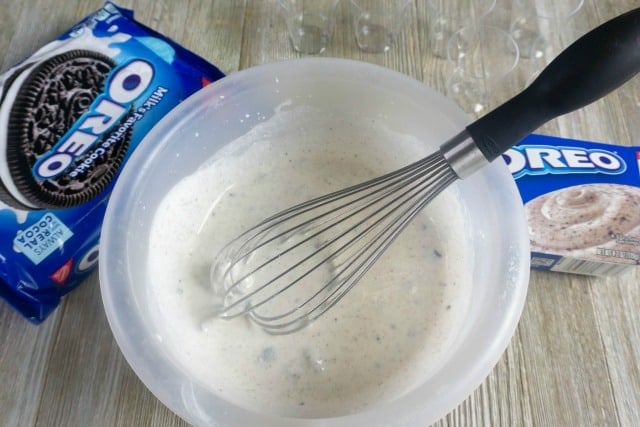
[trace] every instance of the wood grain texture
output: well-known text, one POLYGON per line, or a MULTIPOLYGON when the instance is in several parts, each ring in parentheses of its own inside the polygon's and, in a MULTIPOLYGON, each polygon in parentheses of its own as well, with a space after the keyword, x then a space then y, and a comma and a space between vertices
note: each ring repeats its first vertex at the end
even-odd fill
MULTIPOLYGON (((569 425, 640 426, 640 269, 610 278, 594 278, 571 275, 532 272, 528 297, 518 329, 495 369, 471 396, 435 425, 440 426, 526 426, 569 425)), ((186 426, 185 422, 172 413, 145 388, 121 354, 107 324, 100 299, 98 276, 94 274, 67 298, 48 320, 38 327, 30 324, 0 301, 0 426, 186 426)), ((179 0, 125 0, 118 4, 135 9, 136 18, 215 63, 225 74, 260 64, 304 56, 295 52, 286 37, 286 28, 274 0, 179 0)), ((347 0, 342 0, 338 8, 336 27, 329 47, 323 56, 357 59, 381 65, 411 76, 444 93, 449 64, 428 52, 428 8, 424 0, 412 1, 408 9, 406 25, 393 49, 385 54, 368 54, 357 50, 347 0)), ((4 70, 103 4, 101 0, 26 0, 13 2, 0 17, 0 65, 4 70)), ((640 145, 640 79, 636 78, 603 100, 545 125, 540 132, 575 138, 612 142, 622 145, 640 145)), ((596 25, 639 4, 637 0, 586 0, 582 11, 551 37, 557 49, 596 25)), ((515 78, 507 83, 505 94, 521 91, 532 64, 522 60, 515 78)), ((510 0, 497 0, 501 11, 507 13, 510 0)))

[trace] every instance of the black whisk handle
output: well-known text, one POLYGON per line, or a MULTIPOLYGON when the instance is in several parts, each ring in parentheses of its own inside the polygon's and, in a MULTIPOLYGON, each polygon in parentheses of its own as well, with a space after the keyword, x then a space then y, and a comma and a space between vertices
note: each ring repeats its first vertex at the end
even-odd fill
POLYGON ((477 147, 487 159, 491 161, 549 120, 587 105, 604 96, 627 81, 640 71, 640 7, 610 20, 589 32, 576 41, 553 60, 530 86, 521 93, 468 126, 467 130, 477 147))

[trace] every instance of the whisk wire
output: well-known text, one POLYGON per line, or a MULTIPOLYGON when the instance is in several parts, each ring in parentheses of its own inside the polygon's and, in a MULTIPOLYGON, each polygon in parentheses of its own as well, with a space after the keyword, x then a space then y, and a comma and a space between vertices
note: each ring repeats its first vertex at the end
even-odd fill
MULTIPOLYGON (((387 190, 393 191, 399 186, 409 181, 417 175, 424 175, 425 169, 430 167, 432 162, 436 160, 432 155, 411 165, 364 183, 346 188, 302 203, 287 209, 263 221, 237 238, 232 244, 238 241, 244 241, 246 245, 269 227, 276 227, 282 223, 294 217, 300 216, 310 211, 319 205, 325 205, 335 200, 342 200, 353 194, 363 192, 372 188, 391 181, 388 185, 382 187, 372 193, 368 193, 356 199, 350 200, 345 203, 296 225, 271 238, 251 250, 256 249, 296 230, 306 225, 359 202, 375 193, 387 190), (253 232, 253 236, 247 236, 253 232)), ((247 251, 240 259, 244 257, 251 251, 247 251)))
POLYGON ((219 316, 229 318, 248 313, 254 321, 270 333, 283 334, 302 328, 332 307, 358 282, 416 214, 434 197, 457 177, 443 157, 437 153, 397 171, 367 182, 303 203, 271 217, 250 230, 230 244, 223 255, 233 260, 218 277, 224 282, 225 302, 219 316), (329 272, 330 279, 320 281, 321 287, 309 287, 304 297, 295 297, 290 309, 281 309, 268 303, 299 285, 298 289, 306 286, 300 283, 314 274, 319 274, 324 265, 329 272), (240 263, 247 262, 260 251, 268 252, 268 257, 247 270, 238 279, 234 279, 234 271, 240 263), (279 273, 245 292, 241 290, 248 280, 255 278, 270 267, 279 273), (295 250, 305 249, 309 251, 282 268, 273 267, 273 263, 279 262, 295 250), (298 239, 290 243, 287 235, 298 239), (311 245, 317 240, 322 240, 319 245, 311 245), (305 216, 308 212, 313 214, 310 219, 305 216), (361 220, 361 214, 370 209, 361 220), (269 246, 276 245, 276 251, 269 246), (330 206, 337 201, 338 206, 330 206))
MULTIPOLYGON (((386 185, 383 189, 368 193, 352 202, 346 203, 330 212, 334 212, 339 209, 367 199, 383 190, 387 190, 380 195, 358 209, 347 211, 348 215, 342 214, 336 216, 339 220, 320 230, 302 240, 283 249, 278 246, 277 256, 270 258, 247 273, 239 279, 231 280, 232 284, 226 290, 232 294, 235 288, 239 287, 243 281, 252 276, 272 262, 331 229, 352 218, 357 217, 360 213, 386 197, 390 193, 404 186, 405 182, 414 182, 417 176, 422 177, 427 173, 421 163, 429 164, 432 162, 417 162, 415 169, 406 168, 407 177, 397 181, 392 185, 386 185)), ((393 199, 389 201, 377 211, 353 225, 334 238, 323 244, 315 253, 311 253, 296 263, 281 270, 280 274, 229 305, 226 309, 227 314, 222 314, 228 317, 233 317, 243 313, 229 314, 233 309, 249 300, 266 288, 272 285, 299 267, 325 249, 367 221, 374 215, 391 205, 405 195, 424 184, 422 181, 417 181, 405 191, 393 199)), ((306 273, 292 280, 288 286, 279 289, 273 295, 269 295, 261 301, 253 303, 247 306, 247 310, 252 310, 260 306, 274 296, 280 295, 289 288, 304 279, 309 273, 348 248, 353 243, 353 239, 306 271, 306 273)), ((326 214, 322 214, 286 230, 267 240, 263 240, 256 246, 241 256, 235 258, 234 265, 246 258, 250 254, 285 235, 298 232, 300 228, 318 220, 326 214)), ((372 187, 372 182, 362 184, 363 189, 372 187)), ((233 270, 232 264, 225 274, 225 279, 233 270)), ((256 239, 261 233, 256 233, 251 239, 256 239)), ((272 230, 272 228, 263 228, 262 231, 267 230, 272 230)), ((373 223, 370 228, 374 227, 378 223, 373 223)), ((292 215, 291 218, 299 215, 292 215)))
MULTIPOLYGON (((393 242, 415 215, 427 204, 433 199, 434 195, 428 195, 413 203, 398 216, 397 216, 360 251, 351 257, 350 262, 323 287, 317 291, 314 295, 295 309, 290 310, 286 315, 276 316, 260 316, 255 309, 249 312, 253 320, 269 333, 276 334, 287 334, 299 329, 321 316, 336 304, 352 289, 393 242), (281 320, 308 304, 326 290, 331 288, 334 282, 339 282, 340 286, 336 286, 322 300, 310 309, 300 313, 295 317, 279 323, 274 323, 275 320, 281 320), (348 273, 345 278, 341 277, 344 273, 348 273), (355 269, 350 269, 355 263, 355 269), (356 264, 361 259, 362 263, 356 264)), ((456 178, 451 175, 447 175, 453 179, 443 179, 436 187, 436 194, 451 183, 456 178)))
MULTIPOLYGON (((339 223, 347 220, 354 216, 412 180, 425 174, 435 159, 428 157, 411 165, 373 180, 309 201, 297 206, 299 210, 294 207, 275 215, 249 230, 230 244, 218 258, 229 258, 233 260, 222 275, 216 272, 217 276, 226 278, 231 275, 235 266, 245 260, 254 252, 286 236, 298 233, 310 224, 316 223, 316 228, 327 222, 345 215, 344 212, 351 206, 380 193, 379 198, 374 198, 371 203, 345 217, 337 223, 310 235, 306 238, 280 252, 279 256, 284 255, 306 243, 339 223), (346 196, 364 192, 376 186, 380 187, 361 196, 288 228, 276 235, 268 238, 266 233, 278 226, 315 208, 320 205, 325 205, 334 200, 343 200, 346 196), (233 247, 237 242, 242 244, 237 248, 233 247), (343 212, 332 217, 328 216, 339 212, 343 212), (325 221, 319 222, 325 216, 325 221), (244 248, 244 253, 239 255, 244 248)), ((268 258, 264 263, 245 273, 243 277, 232 280, 233 284, 225 290, 231 294, 244 281, 274 260, 268 258)), ((222 316, 233 317, 230 313, 234 308, 250 299, 253 294, 261 291, 258 287, 252 295, 248 294, 228 306, 222 316)), ((281 276, 288 274, 295 266, 286 269, 281 276)), ((270 285, 273 281, 265 284, 262 288, 270 285)), ((249 308, 255 307, 260 304, 253 304, 249 308)), ((303 258, 300 264, 308 260, 303 258)), ((274 281, 282 278, 277 276, 274 281)))

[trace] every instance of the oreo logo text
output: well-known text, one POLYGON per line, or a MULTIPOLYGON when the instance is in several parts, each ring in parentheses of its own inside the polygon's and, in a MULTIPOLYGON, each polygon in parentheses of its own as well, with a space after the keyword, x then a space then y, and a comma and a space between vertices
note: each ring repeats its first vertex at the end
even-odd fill
POLYGON ((74 164, 77 158, 87 153, 104 134, 112 129, 127 113, 133 103, 149 88, 154 76, 153 66, 145 60, 135 59, 113 70, 105 82, 105 91, 94 100, 86 112, 82 114, 69 131, 47 152, 40 156, 33 166, 34 177, 43 180, 55 178, 63 174, 68 168, 74 164))
POLYGON ((558 147, 542 145, 519 145, 508 150, 502 155, 515 179, 525 175, 540 175, 549 174, 600 173, 612 175, 624 173, 626 169, 626 164, 622 158, 614 152, 598 149, 583 149, 572 147, 558 147))

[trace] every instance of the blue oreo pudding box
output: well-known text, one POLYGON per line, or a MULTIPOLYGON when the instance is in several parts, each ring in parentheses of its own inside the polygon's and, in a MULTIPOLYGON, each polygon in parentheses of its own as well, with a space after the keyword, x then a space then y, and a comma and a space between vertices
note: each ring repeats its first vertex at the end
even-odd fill
POLYGON ((102 8, 0 76, 0 297, 34 323, 42 322, 59 304, 61 297, 73 289, 97 267, 100 231, 108 197, 121 168, 148 131, 177 104, 205 85, 222 77, 223 73, 213 65, 153 30, 135 21, 132 12, 107 1, 102 8))
POLYGON ((620 146, 532 134, 502 155, 515 179, 524 204, 529 228, 531 244, 531 267, 537 269, 598 276, 614 275, 640 264, 640 147, 620 146))

